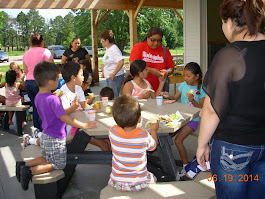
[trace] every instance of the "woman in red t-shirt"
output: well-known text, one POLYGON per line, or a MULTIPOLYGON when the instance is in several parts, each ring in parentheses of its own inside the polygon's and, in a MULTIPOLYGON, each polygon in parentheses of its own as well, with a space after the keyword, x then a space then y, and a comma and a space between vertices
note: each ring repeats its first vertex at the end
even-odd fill
POLYGON ((145 61, 147 65, 149 74, 148 75, 146 79, 149 81, 155 91, 157 90, 159 83, 158 77, 162 76, 163 75, 166 77, 170 75, 174 72, 174 64, 170 52, 166 47, 166 61, 165 59, 163 47, 161 44, 162 43, 163 31, 158 27, 151 27, 148 32, 146 37, 144 41, 136 44, 133 48, 131 52, 129 61, 131 62, 137 59, 140 59, 145 61), (164 69, 168 69, 171 68, 173 69, 169 72, 168 71, 164 73, 160 71, 164 69))

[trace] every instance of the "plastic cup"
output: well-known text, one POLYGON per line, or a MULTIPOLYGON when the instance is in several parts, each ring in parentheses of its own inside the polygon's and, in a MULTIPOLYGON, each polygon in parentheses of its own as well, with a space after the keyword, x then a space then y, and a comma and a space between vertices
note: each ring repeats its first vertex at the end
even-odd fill
POLYGON ((157 96, 156 98, 157 106, 161 106, 163 103, 163 97, 161 96, 157 96))
POLYGON ((94 110, 89 110, 88 109, 87 114, 89 121, 95 121, 96 117, 96 111, 94 110))
POLYGON ((103 106, 108 106, 108 97, 102 97, 102 100, 103 106))

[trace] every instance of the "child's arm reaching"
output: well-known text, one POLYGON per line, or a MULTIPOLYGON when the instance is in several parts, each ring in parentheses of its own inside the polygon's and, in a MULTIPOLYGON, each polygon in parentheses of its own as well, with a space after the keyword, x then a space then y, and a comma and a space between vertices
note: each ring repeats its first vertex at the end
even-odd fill
POLYGON ((156 93, 152 93, 151 96, 153 99, 157 96, 161 95, 160 94, 163 90, 164 85, 166 80, 166 76, 160 76, 159 79, 159 85, 157 90, 156 93))
POLYGON ((70 116, 66 114, 64 116, 63 114, 60 118, 62 122, 63 121, 65 123, 75 127, 78 128, 84 129, 95 128, 97 127, 96 123, 97 123, 96 121, 84 123, 77 120, 70 116))
POLYGON ((74 112, 79 106, 79 104, 77 96, 76 96, 74 101, 73 102, 75 103, 72 103, 72 106, 68 108, 65 109, 65 110, 68 115, 74 112))
POLYGON ((177 91, 175 95, 173 97, 169 96, 169 93, 167 92, 161 92, 161 95, 165 98, 169 99, 173 99, 177 101, 181 96, 181 92, 179 91, 177 91))

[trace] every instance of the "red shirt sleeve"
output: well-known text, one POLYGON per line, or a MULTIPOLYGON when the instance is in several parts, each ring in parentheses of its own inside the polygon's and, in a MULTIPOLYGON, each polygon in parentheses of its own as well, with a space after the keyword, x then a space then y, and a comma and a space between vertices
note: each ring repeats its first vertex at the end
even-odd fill
POLYGON ((142 55, 143 47, 142 42, 138 42, 140 43, 135 44, 131 52, 129 60, 131 62, 137 59, 143 60, 142 59, 142 55))

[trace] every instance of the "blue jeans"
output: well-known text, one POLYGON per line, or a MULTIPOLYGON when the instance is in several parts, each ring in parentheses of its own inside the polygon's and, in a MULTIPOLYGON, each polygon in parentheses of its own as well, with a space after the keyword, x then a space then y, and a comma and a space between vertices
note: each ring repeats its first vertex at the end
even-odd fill
POLYGON ((120 76, 115 76, 113 80, 108 79, 110 78, 106 79, 107 85, 109 87, 113 89, 114 93, 114 98, 118 97, 120 93, 120 89, 122 84, 123 84, 124 79, 124 75, 118 75, 120 76))
POLYGON ((33 123, 34 127, 38 128, 41 132, 42 130, 42 122, 38 114, 34 101, 35 101, 35 97, 39 91, 39 89, 35 81, 36 80, 26 80, 25 83, 25 88, 31 101, 31 104, 33 108, 33 123))
POLYGON ((212 138, 209 144, 210 148, 210 159, 211 165, 212 179, 215 183, 216 190, 216 194, 218 199, 250 199, 254 198, 259 199, 265 199, 265 152, 264 154, 265 145, 254 146, 238 145, 218 140, 212 138))

